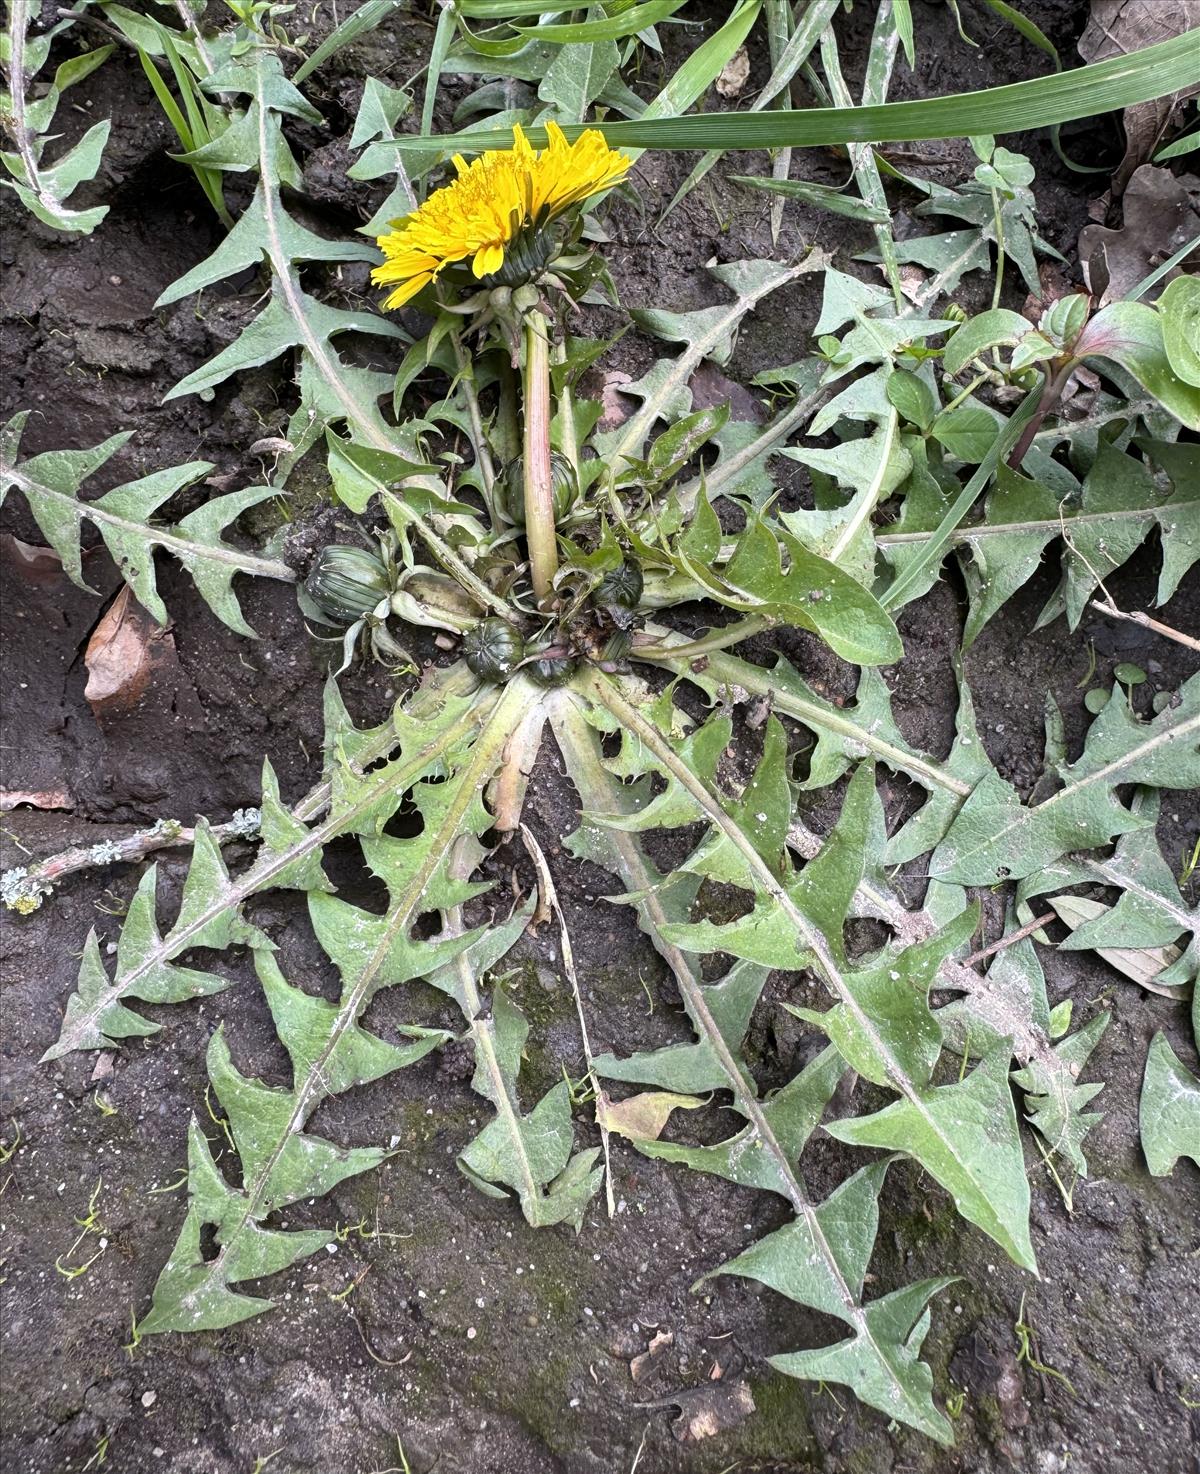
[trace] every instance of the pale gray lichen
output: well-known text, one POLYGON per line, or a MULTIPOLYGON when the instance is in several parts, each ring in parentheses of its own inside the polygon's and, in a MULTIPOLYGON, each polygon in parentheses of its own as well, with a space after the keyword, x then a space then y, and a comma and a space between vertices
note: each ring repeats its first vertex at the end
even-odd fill
POLYGON ((262 814, 258 807, 236 809, 229 822, 228 828, 236 834, 244 838, 250 838, 257 834, 261 826, 262 814))
POLYGON ((52 893, 53 887, 49 881, 39 876, 31 876, 26 867, 15 867, 0 875, 0 899, 5 907, 22 915, 28 915, 40 908, 43 898, 52 893))
POLYGON ((88 857, 91 862, 97 865, 110 864, 123 858, 123 850, 120 844, 114 841, 106 840, 92 845, 88 851, 88 857))

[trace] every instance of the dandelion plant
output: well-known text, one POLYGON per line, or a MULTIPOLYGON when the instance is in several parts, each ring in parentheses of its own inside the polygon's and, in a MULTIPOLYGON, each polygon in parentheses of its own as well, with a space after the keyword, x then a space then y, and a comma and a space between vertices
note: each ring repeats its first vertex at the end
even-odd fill
MULTIPOLYGON (((401 1072, 458 1037, 469 1047, 485 1124, 454 1151, 464 1177, 538 1227, 584 1226, 607 1173, 627 1170, 606 1134, 616 1118, 638 1152, 774 1196, 788 1216, 755 1242, 715 1252, 703 1275, 743 1276, 831 1321, 816 1345, 780 1341, 769 1363, 790 1379, 847 1385, 865 1405, 944 1444, 954 1440, 921 1352, 947 1278, 881 1280, 871 1271, 889 1165, 909 1158, 965 1224, 1036 1276, 1027 1155, 1034 1143, 1056 1176, 1087 1175, 1101 1082, 1080 1079, 1109 1016, 1075 1029, 1049 998, 1026 909, 1033 898, 1102 880, 1157 940, 1197 930, 1153 842, 1154 795, 1200 787, 1200 680, 1193 678, 1149 716, 1115 699, 1101 709, 1075 761, 1050 739, 1042 783, 1028 800, 995 770, 982 744, 961 659, 956 742, 945 760, 912 746, 895 720, 882 668, 905 658, 896 612, 927 593, 948 559, 962 559, 969 647, 1058 539, 1063 580, 1041 617, 1075 624, 1104 579, 1154 530, 1163 544, 1162 601, 1196 561, 1192 381, 1181 376, 1177 320, 1144 303, 1054 303, 1037 327, 1002 306, 972 318, 948 296, 1001 242, 973 187, 929 202, 974 226, 924 298, 905 299, 889 219, 867 124, 885 118, 906 138, 917 103, 849 110, 854 160, 888 285, 840 270, 823 254, 711 264, 716 302, 687 312, 664 299, 633 314, 643 334, 677 346, 624 386, 626 417, 604 427, 586 375, 612 344, 577 335, 579 304, 615 294, 590 214, 631 178, 621 141, 655 147, 658 112, 608 131, 511 120, 424 198, 403 162, 399 98, 365 93, 353 145, 397 150, 395 192, 409 208, 368 243, 327 239, 293 214, 299 175, 287 129, 320 117, 296 82, 375 21, 364 6, 290 79, 278 46, 246 17, 216 46, 189 37, 212 136, 184 156, 220 200, 222 173, 251 175, 244 210, 213 253, 163 293, 165 303, 259 270, 263 304, 245 330, 167 396, 210 394, 238 372, 288 355, 298 391, 273 484, 214 497, 170 527, 150 520, 166 500, 212 468, 197 461, 82 499, 79 486, 119 445, 19 459, 12 425, 3 471, 75 578, 82 522, 95 526, 145 606, 161 618, 152 549, 175 554, 224 623, 250 635, 231 585, 235 571, 295 580, 288 564, 244 552, 220 534, 241 512, 281 490, 302 455, 324 452, 331 492, 362 535, 321 549, 299 590, 303 614, 343 657, 410 669, 417 632, 436 629, 443 651, 376 729, 355 727, 330 676, 321 782, 289 803, 264 765, 254 858, 231 865, 202 820, 175 915, 162 917, 155 869, 143 875, 113 949, 90 933, 50 1060, 151 1036, 161 1025, 141 1008, 219 996, 235 984, 211 955, 245 952, 289 1063, 286 1086, 245 1073, 225 1025, 210 1037, 205 1064, 228 1144, 218 1155, 198 1108, 188 1131, 187 1199, 136 1334, 216 1331, 270 1310, 271 1281, 331 1242, 331 1229, 292 1227, 283 1210, 387 1163, 388 1143, 344 1148, 321 1127, 320 1104, 401 1072), (553 911, 554 872, 585 860, 607 875, 607 901, 630 908, 677 990, 689 1037, 651 1051, 636 1036, 594 1056, 579 998, 585 1064, 598 1092, 591 1124, 567 1079, 532 1100, 521 1062, 530 1027, 505 973, 524 931, 553 911), (693 398, 698 366, 728 363, 747 315, 804 276, 821 278, 821 313, 797 359, 766 376, 786 399, 756 425, 693 398), (530 897, 509 895, 494 861, 519 845, 530 776, 554 749, 579 818, 530 897), (337 998, 323 998, 282 967, 255 903, 277 888, 301 894, 312 934, 338 974, 337 998), (789 1080, 764 1091, 745 1042, 772 974, 810 1047, 789 1080), (371 1023, 371 1000, 422 979, 455 1005, 453 1030, 411 1016, 392 1038, 371 1023), (856 693, 836 700, 770 645, 799 629, 858 671, 856 693), (387 892, 382 913, 337 895, 326 849, 346 839, 387 892), (327 270, 369 259, 384 313, 328 301, 327 270), (1013 932, 981 971, 979 893, 1010 883, 1013 932), (715 1094, 733 1113, 713 1139, 698 1141, 666 1118, 715 1094), (1061 414, 1065 389, 1084 361, 1109 383, 1084 418, 1061 414), (814 1190, 805 1153, 818 1132, 846 1168, 832 1193, 814 1190), (878 774, 903 774, 917 794, 908 817, 889 834, 878 774), (799 794, 836 786, 836 821, 821 835, 799 820, 799 794), (814 505, 781 507, 780 470, 800 463, 813 478, 814 505), (920 861, 922 901, 909 905, 896 868, 920 861), (646 1113, 616 1114, 633 1091, 652 1093, 646 1113), (348 346, 365 333, 378 350, 367 368, 348 346)), ((1168 1045, 1155 1040, 1141 1104, 1153 1172, 1194 1154, 1195 1080, 1168 1045)), ((621 14, 527 26, 523 7, 497 12, 497 58, 534 46, 616 48, 678 8, 648 3, 621 14)), ((740 118, 664 121, 671 146, 829 139, 839 108, 806 115, 768 107, 740 118)), ((433 73, 479 41, 466 5, 441 12, 433 73)), ((1044 121, 1077 115, 1079 79, 1019 93, 1044 121)), ((1095 71, 1117 102, 1153 92, 1144 59, 1095 71)), ((780 98, 818 36, 772 39, 780 98)), ((1018 265, 1035 271, 1031 200, 1021 195, 1018 265)), ((981 159, 1028 184, 1021 159, 976 141, 981 159)), ((1153 53, 1175 84, 1184 48, 1168 42, 1153 53)), ((717 53, 710 49, 679 84, 685 104, 717 53)), ((945 132, 980 103, 944 98, 945 132)), ((835 98, 846 91, 829 41, 822 62, 835 98)), ((1193 981, 1194 946, 1170 972, 1172 987, 1193 981)), ((759 7, 742 4, 726 24, 745 36, 759 7)))

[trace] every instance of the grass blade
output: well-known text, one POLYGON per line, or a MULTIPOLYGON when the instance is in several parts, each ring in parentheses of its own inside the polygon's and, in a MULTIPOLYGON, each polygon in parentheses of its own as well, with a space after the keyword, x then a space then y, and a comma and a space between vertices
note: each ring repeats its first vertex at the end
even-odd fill
MULTIPOLYGON (((825 146, 854 143, 886 143, 1025 131, 1109 112, 1178 92, 1200 81, 1200 28, 1120 57, 1057 74, 995 88, 928 99, 853 108, 831 108, 755 113, 713 113, 683 117, 663 115, 678 112, 677 97, 695 79, 689 68, 737 22, 744 36, 760 8, 757 1, 738 10, 722 30, 697 50, 643 117, 635 122, 595 123, 611 145, 637 153, 649 148, 671 151, 825 146)), ((511 128, 490 131, 405 137, 406 149, 473 152, 512 146, 511 128)), ((533 146, 545 146, 545 130, 533 127, 526 132, 533 146)), ((583 130, 566 128, 568 140, 583 130)))
POLYGON ((330 57, 365 33, 377 27, 391 11, 401 8, 402 0, 365 0, 367 1, 340 23, 294 73, 292 80, 298 85, 330 57))

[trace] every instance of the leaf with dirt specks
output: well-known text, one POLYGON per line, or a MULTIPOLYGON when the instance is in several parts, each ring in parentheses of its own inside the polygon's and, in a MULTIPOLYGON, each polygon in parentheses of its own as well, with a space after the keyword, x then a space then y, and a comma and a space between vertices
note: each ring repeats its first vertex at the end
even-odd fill
POLYGON ((852 572, 814 551, 776 520, 756 514, 727 549, 722 549, 720 526, 715 510, 706 498, 701 498, 687 527, 678 538, 650 551, 694 583, 696 592, 738 612, 791 624, 818 634, 841 657, 862 666, 888 665, 904 653, 894 622, 872 594, 852 572))
POLYGON ((481 1023, 476 1042, 477 1062, 473 1087, 496 1107, 497 1115, 459 1154, 458 1166, 473 1183, 488 1195, 505 1197, 505 1186, 517 1193, 526 1218, 535 1228, 569 1221, 578 1233, 587 1205, 600 1186, 604 1168, 595 1166, 599 1148, 589 1148, 572 1155, 573 1141, 569 1088, 565 1080, 552 1088, 527 1115, 522 1113, 517 1094, 517 1076, 529 1026, 524 1016, 501 985, 493 989, 491 1017, 481 1023))
MULTIPOLYGON (((1200 1168, 1200 1081, 1176 1055, 1163 1033, 1155 1033, 1148 1053, 1139 1108, 1139 1122, 1143 1149, 1151 1175, 1164 1176, 1171 1174, 1181 1156, 1190 1157, 1200 1168)), ((1193 1035, 1200 1049, 1200 995, 1200 991, 1192 998, 1193 1035)))
MULTIPOLYGON (((344 363, 332 342, 334 335, 352 332, 403 340, 402 329, 376 312, 339 309, 304 292, 297 267, 308 262, 331 264, 378 259, 373 247, 362 241, 329 240, 302 225, 287 212, 281 186, 300 187, 299 171, 283 137, 280 116, 287 113, 320 122, 320 117, 283 73, 279 58, 268 47, 254 46, 248 62, 232 63, 221 72, 221 87, 252 96, 247 112, 208 147, 183 156, 184 161, 219 170, 257 171, 259 180, 250 204, 212 254, 165 290, 158 305, 172 302, 262 264, 270 269, 270 297, 265 307, 221 353, 176 385, 167 398, 193 393, 206 395, 235 372, 268 362, 290 349, 298 352, 297 376, 303 400, 286 433, 294 448, 275 471, 282 478, 331 423, 346 423, 357 442, 385 451, 396 448, 377 401, 391 386, 391 377, 344 363)), ((205 84, 210 91, 217 83, 210 77, 205 84)))
POLYGON ((204 600, 225 624, 240 634, 255 636, 242 615, 232 583, 238 571, 294 583, 296 575, 288 565, 243 551, 222 539, 221 531, 249 508, 276 494, 272 487, 254 487, 212 498, 172 527, 160 527, 149 520, 164 502, 214 469, 211 463, 199 461, 163 470, 116 487, 89 502, 79 495, 82 483, 116 454, 130 438, 129 433, 117 435, 88 450, 48 451, 22 462, 18 458, 20 436, 26 416, 18 415, 6 426, 0 446, 0 495, 15 487, 24 496, 37 525, 61 559, 64 570, 79 587, 88 588, 82 577, 81 529, 84 519, 94 524, 139 603, 163 626, 169 619, 156 585, 154 550, 158 546, 172 553, 189 572, 204 600))
POLYGON ((415 1062, 449 1037, 437 1030, 411 1030, 410 1042, 398 1047, 360 1029, 352 1001, 344 996, 340 1005, 309 994, 288 983, 269 954, 259 953, 255 960, 272 1016, 293 1064, 293 1089, 272 1088, 238 1071, 222 1030, 213 1035, 206 1060, 213 1089, 228 1118, 228 1129, 241 1164, 242 1186, 235 1189, 218 1167, 194 1117, 189 1131, 189 1206, 180 1236, 156 1283, 152 1308, 138 1326, 139 1334, 219 1329, 271 1309, 273 1301, 235 1293, 229 1285, 273 1275, 322 1248, 333 1237, 326 1231, 283 1232, 262 1226, 275 1211, 301 1199, 322 1196, 344 1179, 379 1166, 388 1153, 378 1148, 341 1148, 302 1129, 321 1100, 415 1062), (213 1228, 218 1253, 209 1260, 200 1253, 200 1233, 207 1224, 213 1228))
MULTIPOLYGON (((766 971, 754 962, 738 962, 721 983, 704 986, 694 965, 672 939, 675 928, 685 926, 696 888, 687 872, 661 877, 640 846, 637 817, 646 802, 640 774, 658 773, 668 786, 655 802, 672 823, 685 823, 700 813, 712 818, 715 804, 733 826, 752 820, 738 860, 737 845, 702 839, 700 849, 720 874, 743 874, 750 854, 772 874, 766 855, 782 866, 774 836, 780 832, 776 822, 755 823, 754 816, 783 801, 790 812, 790 799, 777 780, 778 753, 752 783, 753 794, 724 808, 703 779, 690 784, 669 740, 622 698, 613 684, 592 677, 589 700, 565 698, 550 716, 559 746, 582 803, 582 818, 571 848, 620 877, 642 925, 672 972, 698 1040, 622 1058, 598 1056, 595 1068, 607 1077, 653 1084, 680 1093, 727 1088, 746 1126, 722 1142, 696 1148, 660 1139, 636 1143, 640 1152, 779 1194, 794 1214, 793 1231, 807 1246, 803 1263, 809 1266, 797 1296, 806 1304, 832 1305, 858 1338, 871 1339, 871 1307, 861 1303, 862 1276, 856 1287, 845 1266, 870 1255, 874 1234, 861 1244, 863 1201, 853 1230, 832 1207, 827 1214, 812 1201, 796 1164, 845 1067, 834 1049, 828 1048, 789 1084, 763 1102, 740 1050, 766 971), (600 754, 598 729, 624 732, 622 752, 607 760, 600 754), (830 1242, 833 1236, 853 1233, 857 1249, 830 1242)), ((950 1427, 930 1399, 932 1375, 904 1351, 903 1341, 892 1345, 872 1341, 881 1359, 863 1393, 882 1411, 944 1443, 951 1439, 950 1427)), ((825 886, 831 911, 850 899, 845 885, 852 879, 852 856, 834 859, 825 886)), ((869 1169, 863 1182, 874 1187, 882 1177, 882 1166, 869 1169)))
POLYGON ((327 891, 330 887, 321 867, 323 845, 342 833, 374 834, 393 816, 411 785, 440 771, 445 756, 468 728, 464 703, 450 679, 445 686, 429 688, 411 703, 407 718, 371 732, 354 731, 335 691, 326 693, 326 777, 317 803, 307 799, 290 811, 282 805, 274 772, 264 763, 260 824, 261 848, 257 862, 237 877, 231 877, 204 821, 200 822, 178 916, 164 937, 157 922, 157 869, 153 865, 144 875, 125 918, 118 942, 115 975, 108 980, 95 932, 88 940, 75 992, 69 996, 59 1039, 42 1057, 50 1061, 73 1051, 113 1047, 118 1039, 159 1029, 124 1005, 126 999, 168 1004, 221 990, 232 980, 218 973, 183 967, 178 961, 196 946, 221 951, 232 945, 270 948, 266 936, 242 918, 241 907, 249 898, 269 888, 327 891), (323 822, 309 825, 332 800, 332 812, 323 822), (399 745, 401 755, 380 763, 399 745))
POLYGON ((270 1302, 235 1294, 228 1285, 277 1272, 328 1241, 323 1232, 294 1238, 262 1227, 275 1211, 302 1198, 321 1197, 344 1178, 372 1169, 388 1156, 382 1148, 339 1148, 306 1128, 321 1101, 414 1063, 452 1037, 445 1030, 404 1027, 404 1043, 394 1044, 364 1029, 360 1020, 375 993, 450 966, 489 930, 453 927, 432 936, 415 936, 418 920, 430 912, 452 912, 489 887, 469 879, 476 863, 456 864, 461 841, 469 846, 493 821, 481 797, 529 700, 520 680, 473 713, 461 702, 445 701, 436 722, 444 741, 407 781, 393 779, 387 804, 372 788, 373 773, 348 784, 342 795, 350 810, 337 827, 359 833, 367 863, 388 889, 389 907, 383 915, 363 910, 321 889, 310 890, 307 899, 312 930, 342 978, 336 1003, 289 984, 267 950, 256 951, 255 963, 277 1032, 293 1064, 291 1089, 270 1087, 238 1070, 222 1031, 214 1035, 208 1051, 209 1080, 226 1114, 242 1177, 241 1189, 232 1188, 198 1141, 189 1166, 190 1207, 177 1246, 156 1284, 152 1308, 140 1327, 141 1333, 217 1328, 270 1308, 270 1302), (404 841, 379 832, 407 795, 423 823, 420 833, 404 841), (218 1253, 201 1261, 194 1249, 203 1224, 213 1226, 218 1253))
POLYGON ((1163 975, 1173 975, 1174 966, 1182 958, 1179 949, 1173 946, 1152 947, 1101 946, 1096 944, 1094 937, 1112 929, 1112 908, 1086 897, 1069 895, 1050 897, 1049 904, 1072 933, 1062 945, 1064 950, 1069 946, 1090 945, 1093 950, 1119 972, 1149 991, 1172 997, 1180 996, 1178 989, 1156 981, 1163 975), (1085 936, 1082 944, 1076 940, 1081 930, 1085 936))
POLYGON ((721 366, 731 359, 741 321, 763 298, 805 273, 819 269, 829 259, 816 250, 796 266, 785 266, 773 261, 741 261, 710 267, 710 274, 735 296, 731 303, 680 314, 657 308, 635 309, 632 315, 641 329, 665 340, 685 344, 683 352, 673 361, 661 360, 654 366, 659 373, 652 393, 646 395, 640 409, 617 429, 595 439, 597 451, 616 470, 626 458, 640 456, 645 442, 660 419, 673 419, 691 405, 678 409, 680 391, 685 389, 694 371, 705 358, 721 366))
POLYGON ((6 79, 12 91, 4 97, 5 131, 15 143, 15 152, 5 152, 0 157, 11 178, 0 182, 16 194, 26 209, 45 225, 67 233, 89 235, 108 213, 107 204, 76 210, 66 203, 77 187, 96 178, 112 124, 108 118, 94 124, 74 143, 50 163, 45 158, 46 145, 62 134, 50 132, 63 93, 102 65, 116 48, 111 43, 67 58, 56 67, 53 79, 34 101, 26 90, 48 60, 52 41, 75 23, 80 11, 61 11, 58 23, 34 35, 29 34, 30 23, 40 23, 40 10, 31 11, 27 0, 15 0, 9 6, 4 42, 6 79))
POLYGON ((1058 946, 1067 951, 1094 949, 1103 956, 1114 950, 1139 953, 1159 959, 1157 966, 1144 964, 1131 972, 1132 959, 1108 960, 1151 991, 1174 997, 1200 974, 1200 906, 1186 905, 1175 873, 1162 854, 1155 832, 1160 806, 1159 794, 1150 788, 1137 790, 1131 808, 1147 825, 1119 837, 1112 855, 1104 858, 1086 855, 1066 856, 1023 882, 1016 892, 1019 906, 1036 896, 1073 886, 1102 884, 1122 892, 1113 907, 1081 897, 1058 895, 1053 905, 1072 930, 1058 946), (1191 937, 1184 947, 1182 937, 1191 937))
POLYGON ((1070 851, 1099 847, 1119 835, 1147 827, 1147 821, 1115 800, 1119 785, 1138 783, 1165 789, 1200 789, 1200 676, 1194 676, 1183 686, 1176 699, 1149 722, 1142 723, 1123 700, 1110 700, 1090 727, 1083 753, 1075 763, 1058 765, 1062 787, 1038 804, 1023 805, 1012 786, 995 774, 984 776, 960 810, 938 852, 932 874, 937 878, 968 885, 992 885, 1003 879, 1032 876, 1070 851))

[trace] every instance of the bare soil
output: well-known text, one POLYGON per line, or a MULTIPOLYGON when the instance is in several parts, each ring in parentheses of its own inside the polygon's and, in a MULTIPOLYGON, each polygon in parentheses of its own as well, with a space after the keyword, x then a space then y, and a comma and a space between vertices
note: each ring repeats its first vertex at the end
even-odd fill
MULTIPOLYGON (((832 1339, 821 1319, 744 1280, 694 1281, 781 1220, 773 1198, 617 1151, 615 1218, 595 1200, 581 1233, 529 1230, 513 1205, 483 1198, 453 1166, 483 1116, 456 1048, 324 1107, 318 1127, 340 1143, 397 1142, 388 1165, 288 1214, 292 1225, 360 1225, 334 1247, 270 1282, 273 1312, 222 1333, 125 1344, 180 1227, 187 1119, 205 1115, 204 1045, 222 1018, 240 1068, 281 1082, 286 1066, 246 958, 235 952, 210 960, 244 984, 203 1003, 153 1010, 162 1033, 122 1048, 99 1080, 92 1055, 36 1064, 56 1036, 88 928, 111 947, 141 867, 77 875, 37 914, 4 922, 3 1137, 22 1143, 0 1172, 6 1387, 2 1468, 15 1474, 252 1474, 366 1474, 401 1467, 397 1437, 417 1474, 671 1474, 1019 1470, 1034 1474, 1195 1473, 1200 1466, 1200 1190, 1190 1163, 1164 1181, 1147 1177, 1137 1141, 1137 1099, 1147 1042, 1157 1028, 1188 1050, 1183 1008, 1141 992, 1092 955, 1042 951, 1052 999, 1072 998, 1078 1026, 1107 1006, 1114 1019, 1089 1067, 1106 1116, 1089 1140, 1093 1176, 1076 1187, 1073 1216, 1036 1160, 1029 1161, 1040 1282, 1015 1270, 910 1163, 891 1168, 872 1273, 880 1288, 938 1272, 962 1276, 936 1303, 927 1350, 941 1404, 960 1396, 950 1452, 894 1428, 843 1391, 787 1381, 765 1367, 769 1353, 832 1339), (673 1398, 713 1387, 713 1369, 751 1385, 756 1416, 701 1444, 677 1441, 673 1398), (59 1272, 96 1183, 106 1251, 83 1275, 59 1272), (627 1365, 661 1327, 675 1338, 651 1380, 634 1385, 627 1365), (1043 1366, 1018 1365, 1015 1326, 1022 1297, 1043 1366)), ((93 237, 70 239, 41 228, 3 193, 5 413, 31 408, 26 449, 83 447, 126 427, 139 433, 97 479, 98 487, 199 456, 246 485, 262 477, 246 447, 284 425, 291 389, 282 363, 227 384, 212 401, 160 401, 165 390, 227 342, 256 300, 255 281, 155 311, 159 291, 213 248, 216 226, 188 174, 162 156, 170 137, 135 61, 118 54, 71 97, 92 117, 113 114, 114 134, 95 194, 113 207, 93 237)), ((118 583, 102 549, 84 562, 99 597, 5 563, 5 788, 70 793, 68 812, 18 809, 4 819, 4 866, 166 817, 222 819, 255 800, 264 753, 294 800, 316 779, 326 647, 309 638, 288 586, 240 581, 255 644, 225 631, 174 564, 159 560, 179 667, 131 716, 101 729, 84 700, 83 647, 118 583)), ((966 662, 986 744, 1001 773, 1027 791, 1040 771, 1044 698, 1061 703, 1076 751, 1087 723, 1080 686, 1093 648, 1098 681, 1129 660, 1150 674, 1139 701, 1190 673, 1182 649, 1090 611, 1078 632, 1031 630, 1057 574, 1049 567, 993 622, 966 662)), ((615 887, 607 875, 562 861, 576 806, 548 742, 530 790, 528 816, 556 870, 597 1047, 626 1051, 684 1036, 678 1001, 627 909, 596 902, 615 887)), ((659 231, 653 221, 693 161, 648 153, 637 167, 645 218, 620 203, 609 214, 610 262, 625 304, 696 307, 717 297, 704 263, 772 253, 767 206, 723 180, 759 162, 730 156, 659 231)), ((365 74, 402 83, 429 47, 429 27, 403 12, 321 71, 311 89, 330 126, 297 134, 316 211, 343 232, 367 218, 373 195, 343 179, 348 131, 365 74)), ((952 572, 902 618, 907 658, 886 674, 905 736, 939 755, 949 749, 962 589, 952 572)), ((915 0, 920 68, 897 79, 897 97, 1005 82, 1041 69, 1041 59, 982 6, 963 4, 979 50, 958 39, 947 7, 915 0)), ((581 1066, 573 1007, 548 930, 521 943, 518 999, 534 1023, 526 1099, 581 1066)), ((821 287, 814 276, 770 300, 744 330, 729 375, 738 382, 804 353, 821 287)), ((1065 170, 1043 139, 1021 140, 1037 165, 1044 234, 1070 258, 1096 182, 1065 170)), ((751 1056, 767 1082, 794 1070, 815 1044, 781 1007, 796 979, 771 984, 751 1031, 751 1056)), ((321 988, 333 981, 294 897, 270 895, 255 908, 289 975, 321 988)), ((778 255, 815 241, 848 259, 868 241, 851 223, 789 205, 778 255)), ((295 506, 289 554, 299 567, 340 518, 318 499, 315 475, 295 506)), ((751 652, 780 650, 831 693, 852 689, 852 672, 798 633, 751 652)), ((367 665, 346 680, 347 700, 361 720, 379 720, 397 691, 387 674, 367 665)), ((1087 9, 1077 0, 1038 0, 1023 7, 1069 56, 1087 9)), ((1150 605, 1159 555, 1150 547, 1109 585, 1126 608, 1150 605)), ((440 996, 418 985, 373 1016, 455 1025, 440 996)), ((369 905, 375 891, 350 843, 334 852, 341 893, 369 905)), ((812 1186, 824 1195, 848 1170, 842 1149, 818 1140, 812 1152, 812 1186)), ((1067 133, 1077 156, 1115 162, 1117 137, 1106 125, 1067 133)), ((1182 794, 1163 803, 1165 852, 1177 855, 1195 815, 1182 794)), ((1200 585, 1191 579, 1161 617, 1200 634, 1200 585)), ((163 915, 171 916, 187 861, 176 854, 159 863, 163 915)), ((631 333, 613 361, 635 376, 657 350, 631 333)), ((5 531, 41 540, 15 497, 5 509, 5 531)), ((810 822, 828 826, 837 794, 812 797, 810 822)), ((811 177, 844 178, 845 161, 819 155, 811 177)), ((885 791, 891 815, 912 801, 897 781, 885 791)), ((616 317, 595 311, 584 330, 602 332, 616 317)), ((366 294, 365 274, 346 273, 344 290, 366 294)), ((944 178, 959 177, 961 159, 947 148, 944 178)), ((865 7, 849 20, 865 42, 865 7)))

